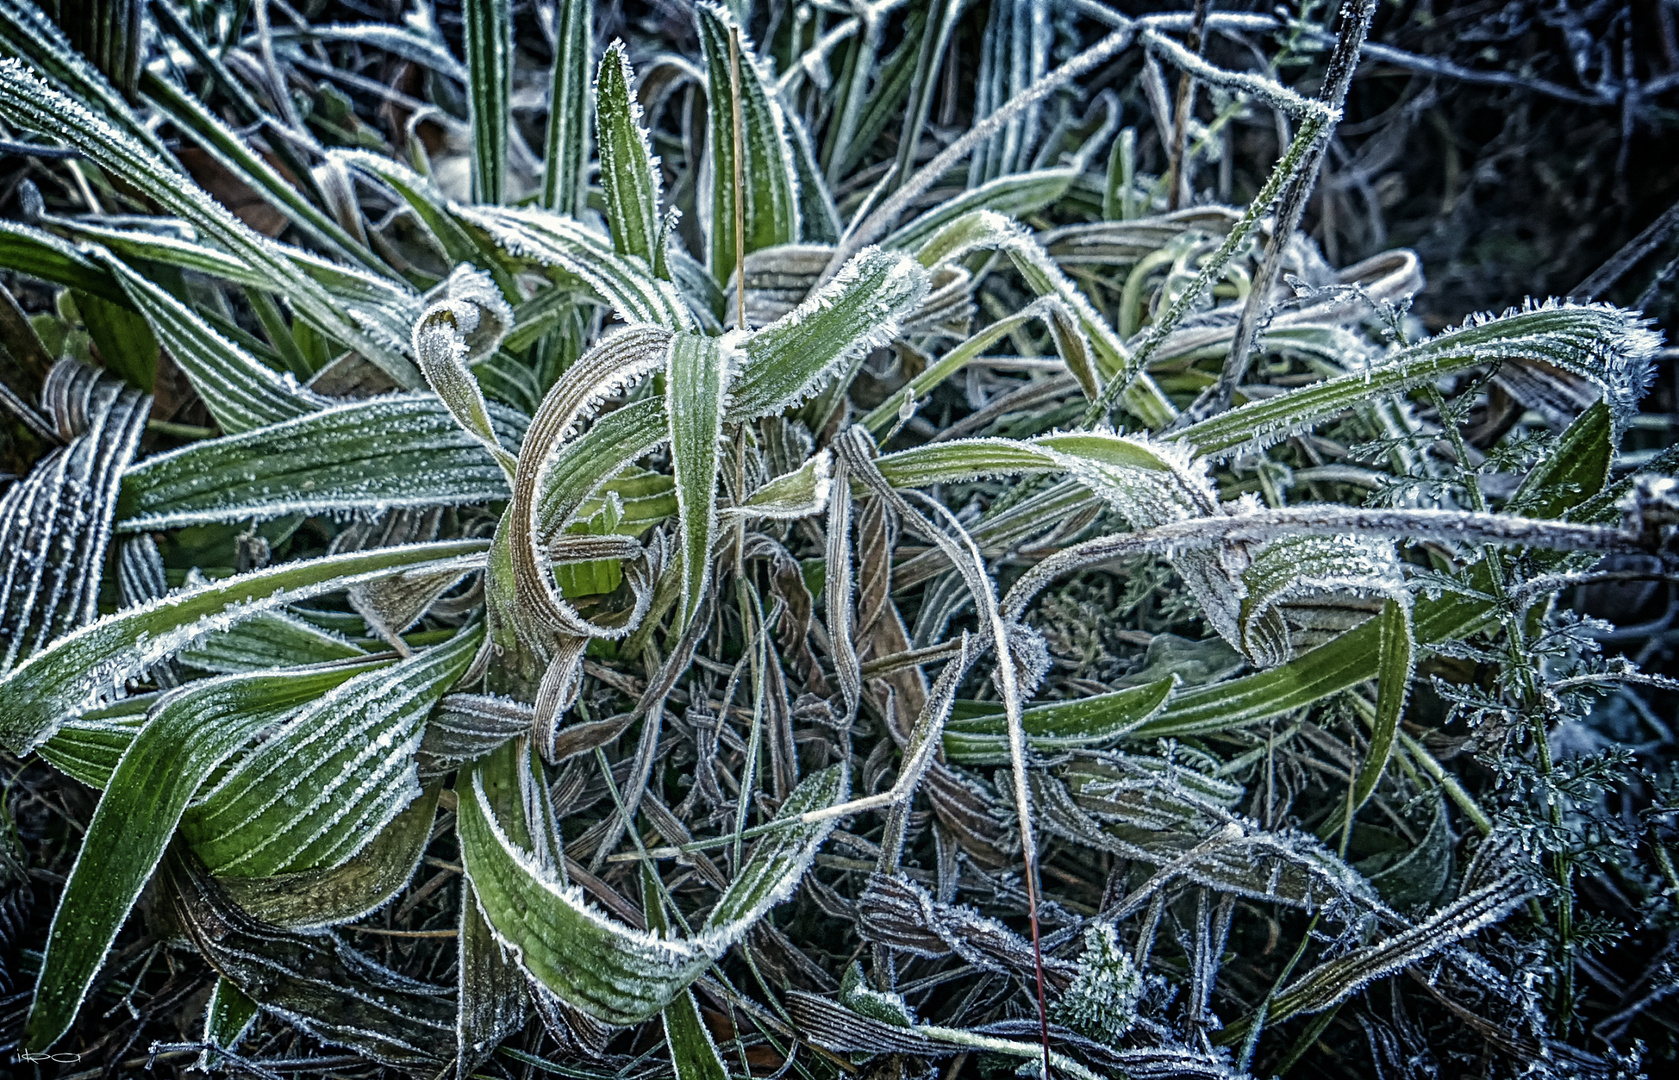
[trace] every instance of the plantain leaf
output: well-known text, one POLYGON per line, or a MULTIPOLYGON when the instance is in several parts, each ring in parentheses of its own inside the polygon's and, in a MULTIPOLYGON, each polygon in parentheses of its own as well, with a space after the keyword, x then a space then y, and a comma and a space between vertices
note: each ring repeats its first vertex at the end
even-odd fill
POLYGON ((701 181, 700 205, 708 243, 708 261, 713 278, 720 283, 727 281, 742 256, 760 249, 800 240, 800 206, 797 172, 782 110, 773 93, 773 82, 762 72, 751 45, 727 9, 704 2, 695 8, 706 71, 710 138, 701 181), (736 220, 743 224, 744 250, 737 251, 736 220), (740 206, 736 204, 735 173, 741 172, 740 206), (737 67, 740 93, 736 101, 732 81, 737 67), (732 41, 739 43, 732 55, 732 41))
POLYGON ((360 919, 388 902, 410 881, 430 839, 441 785, 433 783, 363 848, 340 866, 259 877, 223 877, 219 882, 234 904, 264 923, 295 929, 316 929, 360 919))
POLYGON ((1381 617, 1377 705, 1375 722, 1365 757, 1355 778, 1350 807, 1354 812, 1367 801, 1381 778, 1390 756, 1405 704, 1414 667, 1414 650, 1409 606, 1389 598, 1385 603, 1381 617))
POLYGON ((877 464, 882 474, 895 487, 921 486, 993 476, 1050 471, 1065 472, 1097 494, 1137 529, 1218 512, 1218 501, 1203 468, 1172 445, 1137 436, 1090 432, 1042 436, 1029 440, 989 439, 949 440, 879 457, 877 464))
MULTIPOLYGON (((201 273, 217 279, 267 293, 277 287, 261 268, 237 256, 174 233, 110 227, 93 220, 43 215, 43 219, 70 235, 109 250, 131 266, 152 263, 201 273)), ((295 247, 275 244, 276 249, 299 271, 323 287, 361 326, 378 327, 381 338, 390 335, 390 344, 396 344, 420 309, 418 294, 403 284, 295 247)), ((131 302, 114 279, 108 279, 109 298, 127 304, 131 302)), ((196 232, 176 221, 181 234, 196 232)))
MULTIPOLYGON (((1032 750, 1050 754, 1071 749, 1091 749, 1112 746, 1163 709, 1180 681, 1174 676, 1145 685, 1067 702, 1028 709, 1021 712, 1022 727, 1032 750)), ((943 749, 947 761, 968 766, 1006 763, 1010 760, 1006 717, 1001 712, 948 720, 943 727, 943 749)))
POLYGON ((479 909, 499 940, 516 953, 525 969, 564 1002, 607 1024, 636 1024, 662 1010, 708 966, 796 886, 837 819, 797 825, 799 816, 843 801, 847 784, 843 765, 809 775, 790 795, 775 819, 784 826, 764 838, 712 912, 699 936, 671 941, 632 928, 588 907, 579 888, 565 884, 515 843, 489 806, 479 766, 475 766, 470 787, 460 795, 459 824, 463 862, 477 894, 479 909))
POLYGON ((223 674, 257 671, 283 666, 301 666, 356 659, 366 655, 366 651, 341 636, 285 611, 271 611, 241 621, 221 631, 207 635, 198 643, 180 652, 179 659, 182 664, 204 671, 223 674))
POLYGON ((107 710, 96 710, 84 716, 67 720, 50 738, 36 748, 42 758, 67 775, 95 789, 104 789, 111 774, 144 723, 147 709, 157 695, 137 695, 107 710))
MULTIPOLYGON (((578 217, 586 206, 588 154, 588 77, 594 39, 592 20, 593 4, 586 0, 559 0, 554 9, 554 53, 546 136, 546 151, 542 207, 578 217)), ((601 140, 600 157, 605 162, 605 139, 601 140)), ((606 169, 601 169, 604 186, 606 169)))
POLYGON ((597 140, 599 147, 601 183, 606 203, 606 217, 615 250, 622 255, 635 255, 652 267, 656 261, 660 229, 659 209, 660 189, 658 159, 652 156, 647 133, 640 121, 642 111, 633 91, 633 75, 623 43, 615 40, 601 60, 595 85, 597 140))
MULTIPOLYGON (((14 665, 95 618, 121 473, 134 455, 150 409, 150 398, 106 375, 67 359, 51 368, 41 398, 55 430, 68 444, 53 451, 0 497, 0 673, 11 672, 14 665)), ((0 741, 9 742, 5 721, 0 719, 0 741)))
POLYGON ((0 220, 0 262, 17 273, 121 303, 128 301, 120 286, 106 270, 77 246, 33 226, 9 220, 0 220))
POLYGON ((217 971, 267 1013, 331 1045, 348 1047, 386 1065, 436 1069, 448 1055, 437 1050, 451 1044, 455 1004, 449 989, 406 978, 345 945, 333 934, 304 934, 262 924, 240 910, 182 846, 173 844, 162 866, 178 919, 193 943, 217 971))
POLYGON ((615 253, 608 239, 574 221, 548 211, 527 207, 458 207, 453 208, 458 221, 481 230, 489 241, 520 260, 557 269, 602 300, 626 322, 652 323, 672 328, 692 327, 694 319, 680 293, 668 282, 651 277, 650 267, 615 253))
POLYGON ((103 697, 120 693, 125 680, 180 651, 201 636, 286 604, 407 570, 468 572, 482 567, 485 541, 460 540, 368 550, 283 564, 173 593, 162 599, 103 618, 54 642, 0 680, 0 743, 21 755, 51 736, 65 718, 87 711, 103 697))
POLYGON ((494 353, 513 321, 512 311, 493 286, 489 275, 461 266, 446 281, 446 297, 428 308, 414 327, 412 338, 413 353, 424 377, 463 430, 477 439, 511 481, 516 460, 513 454, 501 446, 480 386, 467 365, 473 357, 494 353))
POLYGON ((281 376, 209 326, 202 318, 154 283, 112 258, 106 263, 132 303, 150 325, 179 367, 184 371, 224 432, 237 433, 309 415, 327 405, 326 400, 300 387, 290 375, 281 376))
POLYGON ((806 461, 799 469, 769 481, 751 493, 739 507, 731 508, 730 512, 747 516, 782 520, 809 516, 822 512, 826 505, 831 485, 830 473, 831 457, 826 451, 821 451, 806 461))
POLYGON ((268 278, 269 286, 283 292, 299 314, 338 340, 362 353, 401 385, 416 386, 420 376, 407 359, 362 330, 319 284, 299 270, 274 243, 256 234, 153 149, 96 117, 78 102, 44 84, 18 60, 0 60, 0 116, 17 126, 63 139, 111 175, 121 175, 166 210, 178 216, 268 278))
POLYGON ((727 419, 733 423, 778 412, 808 399, 854 360, 889 342, 927 294, 928 274, 911 258, 869 247, 851 258, 830 281, 788 314, 749 336, 742 344, 744 354, 730 390, 727 419))
MULTIPOLYGON (((507 1036, 523 1026, 529 1014, 533 987, 513 954, 503 947, 483 918, 470 876, 462 879, 456 1076, 463 1078, 507 1036)), ((548 829, 530 830, 530 818, 547 816, 538 809, 545 794, 537 780, 540 763, 533 759, 528 739, 505 740, 474 768, 461 771, 456 780, 457 800, 471 796, 470 782, 480 782, 488 796, 490 812, 514 829, 513 842, 532 854, 545 869, 557 865, 559 856, 545 841, 553 839, 548 829)))
POLYGON ((160 699, 112 773, 86 834, 57 909, 27 1025, 29 1046, 44 1050, 67 1031, 123 922, 158 863, 190 799, 217 766, 259 732, 291 710, 361 673, 374 675, 365 663, 294 672, 236 675, 195 682, 160 699))
POLYGON ((1196 454, 1220 458, 1269 445, 1362 402, 1410 388, 1464 369, 1516 358, 1550 364, 1589 379, 1602 389, 1613 425, 1619 429, 1635 409, 1650 377, 1650 364, 1660 340, 1637 315, 1603 304, 1548 303, 1495 317, 1483 317, 1402 350, 1368 368, 1241 406, 1184 429, 1181 436, 1196 454))
POLYGON ((716 529, 716 500, 725 395, 729 386, 737 352, 732 341, 683 332, 672 336, 666 371, 666 411, 670 426, 671 453, 682 541, 682 597, 680 625, 683 629, 698 611, 709 584, 712 545, 716 529))
POLYGON ((251 753, 212 790, 202 795, 182 820, 180 830, 209 870, 221 877, 264 877, 341 866, 421 794, 415 760, 425 716, 471 661, 481 639, 481 628, 465 631, 398 664, 360 674, 300 710, 251 753))
MULTIPOLYGON (((120 528, 130 532, 217 521, 264 520, 296 513, 382 512, 391 508, 457 505, 506 499, 509 486, 499 466, 480 441, 457 425, 447 407, 433 395, 378 398, 335 406, 296 419, 156 455, 130 468, 124 477, 120 528)), ((493 412, 507 430, 510 413, 493 412)))
POLYGON ((462 0, 463 45, 467 64, 467 103, 473 131, 472 190, 475 202, 498 204, 505 199, 512 79, 512 17, 508 0, 462 0))

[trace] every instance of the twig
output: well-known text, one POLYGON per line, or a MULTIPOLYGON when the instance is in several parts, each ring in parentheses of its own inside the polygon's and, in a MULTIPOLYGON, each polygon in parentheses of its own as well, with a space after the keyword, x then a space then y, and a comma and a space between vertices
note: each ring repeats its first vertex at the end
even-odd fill
POLYGON ((0 155, 30 156, 46 160, 56 160, 77 159, 83 156, 79 150, 69 147, 53 147, 0 138, 0 155))
POLYGON ((1346 96, 1376 5, 1375 0, 1352 0, 1341 14, 1341 32, 1330 60, 1319 100, 1334 111, 1334 118, 1306 152, 1282 196, 1261 263, 1244 305, 1227 361, 1215 386, 1180 417, 1180 425, 1228 409, 1249 365, 1251 352, 1266 310, 1270 294, 1281 268, 1282 255, 1295 233, 1321 167, 1324 152, 1346 96))
MULTIPOLYGON (((1187 179, 1186 161, 1187 137, 1196 94, 1196 82, 1193 74, 1186 70, 1181 74, 1173 120, 1173 145, 1168 170, 1168 209, 1174 211, 1180 208, 1187 179)), ((1204 55, 1205 41, 1204 31, 1210 0, 1196 0, 1191 25, 1186 44, 1187 49, 1198 57, 1204 55)))
POLYGON ((1679 201, 1678 201, 1570 291, 1570 296, 1583 300, 1594 299, 1605 290, 1609 288, 1665 240, 1679 225, 1679 201))

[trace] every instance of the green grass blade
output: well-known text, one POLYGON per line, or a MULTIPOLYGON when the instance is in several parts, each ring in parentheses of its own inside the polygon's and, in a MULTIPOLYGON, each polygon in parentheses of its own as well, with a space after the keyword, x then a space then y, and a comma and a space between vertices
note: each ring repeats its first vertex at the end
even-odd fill
POLYGON ((1350 808, 1354 812, 1369 799, 1386 768, 1407 698, 1414 665, 1414 648, 1409 607, 1390 598, 1385 604, 1381 615, 1377 681, 1378 687, 1376 718, 1366 754, 1354 782, 1350 808))
POLYGON ((1181 435, 1196 454, 1221 458, 1274 443, 1364 401, 1404 390, 1465 369, 1517 358, 1555 365, 1588 379, 1603 389, 1617 425, 1634 409, 1649 377, 1649 364, 1660 342, 1639 317, 1608 305, 1548 304, 1530 310, 1479 320, 1404 349, 1364 371, 1356 371, 1309 386, 1250 403, 1186 428, 1181 435))
MULTIPOLYGON (((1021 714, 1022 727, 1032 750, 1051 754, 1073 749, 1100 749, 1114 744, 1161 712, 1178 683, 1176 676, 1140 686, 1067 702, 1026 709, 1021 714)), ((999 713, 946 721, 943 733, 943 750, 948 761, 966 766, 1006 764, 1009 759, 1005 714, 999 713)))
POLYGON ((896 250, 916 250, 944 227, 968 213, 987 209, 1017 219, 1036 212, 1064 197, 1079 175, 1079 169, 1064 167, 1002 176, 966 191, 933 208, 897 230, 881 242, 881 246, 896 250))
POLYGON ((916 256, 929 270, 955 261, 975 251, 990 250, 1005 252, 1029 287, 1038 295, 1055 295, 1073 312, 1092 346, 1103 377, 1108 380, 1130 380, 1122 398, 1127 408, 1153 428, 1164 426, 1176 418, 1176 410, 1144 371, 1139 371, 1116 332, 1030 234, 1016 222, 994 211, 976 210, 954 219, 922 244, 916 256))
MULTIPOLYGON (((915 168, 919 148, 950 41, 964 6, 963 0, 934 0, 926 17, 936 20, 930 28, 924 21, 919 28, 919 45, 915 54, 915 66, 911 70, 907 87, 908 103, 903 113, 903 122, 894 169, 899 178, 909 177, 915 168)), ((905 59, 916 38, 910 35, 903 46, 905 59)), ((866 117, 863 127, 866 134, 871 125, 866 117)))
POLYGON ((684 989, 661 1013, 667 1043, 670 1049, 676 1080, 728 1080, 728 1076, 717 1047, 703 1021, 693 991, 684 989))
MULTIPOLYGON (((728 1080, 728 1075, 716 1046, 702 1020, 692 990, 684 989, 663 1009, 661 1017, 667 1044, 670 1049, 676 1080, 728 1080)), ((658 882, 649 866, 644 865, 641 876, 643 906, 649 931, 661 937, 671 937, 671 929, 658 882)))
POLYGON ((1580 414, 1538 466, 1530 470, 1506 505, 1507 511, 1537 518, 1560 518, 1581 501, 1582 493, 1595 494, 1603 490, 1608 480, 1615 453, 1616 436, 1614 420, 1608 402, 1600 400, 1580 414))
POLYGON ((474 202, 498 204, 505 198, 512 82, 512 20, 509 0, 462 0, 463 45, 468 69, 467 99, 473 134, 472 187, 474 202))
MULTIPOLYGON (((822 820, 777 828, 759 841, 735 879, 710 913, 698 940, 713 945, 735 940, 771 908, 789 897, 814 859, 816 852, 839 820, 831 816, 822 820)), ((775 820, 783 823, 796 821, 803 816, 845 802, 849 795, 849 774, 844 763, 811 774, 802 780, 778 810, 775 820)))
MULTIPOLYGON (((594 38, 592 20, 593 4, 588 0, 559 0, 555 7, 555 43, 546 138, 545 170, 541 205, 547 209, 578 217, 586 205, 588 82, 594 38)), ((606 148, 602 139, 603 184, 606 148)))

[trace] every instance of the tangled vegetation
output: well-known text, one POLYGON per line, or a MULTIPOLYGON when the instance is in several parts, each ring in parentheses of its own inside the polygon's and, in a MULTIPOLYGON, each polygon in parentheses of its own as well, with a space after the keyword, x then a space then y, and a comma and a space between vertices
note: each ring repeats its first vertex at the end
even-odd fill
POLYGON ((1315 191, 1326 214, 1366 172, 1323 194, 1360 58, 1620 110, 1630 131, 1674 88, 1633 54, 1592 92, 1366 42, 1377 5, 1127 16, 1090 0, 592 5, 582 0, 299 12, 280 0, 0 0, 0 129, 19 215, 0 222, 5 488, 0 498, 0 737, 8 781, 0 886, 0 1035, 18 1075, 125 1075, 146 1067, 257 1076, 924 1077, 1531 1076, 1627 1077, 1676 1058, 1679 772, 1670 717, 1679 456, 1641 405, 1662 360, 1672 211, 1565 298, 1439 325, 1412 312, 1425 267, 1403 247, 1345 262, 1302 230, 1315 191))

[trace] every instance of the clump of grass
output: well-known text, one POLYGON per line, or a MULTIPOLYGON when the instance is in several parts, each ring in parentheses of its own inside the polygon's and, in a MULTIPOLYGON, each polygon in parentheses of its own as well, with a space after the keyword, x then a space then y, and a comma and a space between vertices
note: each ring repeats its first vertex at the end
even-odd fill
POLYGON ((1666 588, 1673 575, 1672 452, 1629 469, 1620 455, 1662 342, 1637 311, 1546 300, 1426 336, 1408 310, 1423 268, 1403 249, 1338 268, 1299 230, 1375 8, 1354 2, 1328 25, 1208 12, 1128 18, 1094 5, 1017 5, 701 6, 607 44, 582 0, 548 5, 529 49, 522 14, 495 0, 397 22, 311 23, 280 4, 100 5, 148 31, 84 54, 26 0, 0 0, 0 117, 34 165, 0 249, 36 314, 0 296, 8 408, 27 470, 6 488, 0 743, 23 764, 11 812, 62 853, 49 895, 0 847, 0 932, 24 948, 5 1031, 23 1061, 152 1059, 238 1073, 669 1075, 1229 1075, 1422 1067, 1611 1075, 1673 1052, 1665 956, 1626 976, 1622 942, 1673 941, 1672 750, 1655 629, 1609 625, 1554 603, 1559 593, 1666 588), (1207 187, 1242 126, 1279 133, 1247 202, 1225 206, 1207 187), (1275 49, 1271 70, 1238 70, 1219 33, 1275 49), (1294 87, 1277 77, 1321 46, 1325 69, 1294 87), (1601 651, 1629 633, 1653 642, 1636 658, 1601 651))

